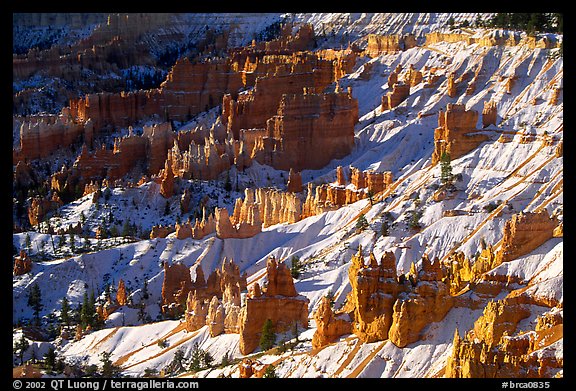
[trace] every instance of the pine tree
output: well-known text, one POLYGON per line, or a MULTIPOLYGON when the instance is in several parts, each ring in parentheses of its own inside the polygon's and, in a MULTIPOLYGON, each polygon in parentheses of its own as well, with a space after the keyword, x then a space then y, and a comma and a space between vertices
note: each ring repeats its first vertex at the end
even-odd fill
POLYGON ((297 256, 293 256, 291 260, 291 267, 290 272, 291 270, 291 276, 294 278, 298 278, 300 275, 302 271, 303 266, 300 261, 300 258, 297 256))
POLYGON ((446 152, 443 152, 440 158, 440 163, 441 173, 440 180, 443 186, 444 185, 448 185, 452 184, 453 180, 452 170, 451 163, 450 155, 446 152))
POLYGON ((273 347, 276 340, 276 336, 273 329, 273 325, 271 320, 267 319, 264 323, 260 340, 260 346, 263 352, 264 351, 268 350, 273 347))
POLYGON ((278 377, 275 371, 275 367, 273 364, 269 364, 266 368, 264 373, 262 377, 265 378, 276 378, 278 377))
POLYGON ((32 252, 31 251, 31 239, 28 233, 25 236, 25 246, 28 253, 32 252))
POLYGON ((22 365, 24 364, 23 359, 24 354, 29 347, 30 345, 28 341, 24 336, 22 333, 21 337, 14 346, 13 349, 15 354, 17 354, 20 359, 20 364, 22 365))
POLYGON ((101 372, 102 376, 106 378, 110 378, 116 376, 119 372, 119 368, 113 364, 110 358, 111 354, 110 352, 102 352, 100 361, 102 362, 102 368, 101 372))
POLYGON ((35 325, 40 326, 40 319, 39 314, 43 307, 40 288, 36 282, 31 288, 28 297, 28 305, 33 309, 35 325))
POLYGON ((61 305, 60 317, 60 321, 61 325, 68 326, 69 326, 70 322, 70 310, 69 303, 67 297, 63 297, 61 305))
POLYGON ((53 347, 50 347, 48 351, 44 356, 44 368, 50 371, 54 371, 56 370, 56 366, 57 358, 55 350, 53 347))
POLYGON ((357 222, 356 223, 356 229, 360 231, 361 231, 367 228, 368 227, 368 223, 366 218, 364 214, 361 214, 358 218, 357 222))

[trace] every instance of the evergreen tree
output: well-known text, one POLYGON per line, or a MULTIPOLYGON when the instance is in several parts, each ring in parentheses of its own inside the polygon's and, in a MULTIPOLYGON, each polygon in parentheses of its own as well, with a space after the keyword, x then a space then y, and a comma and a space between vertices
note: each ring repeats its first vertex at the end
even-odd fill
POLYGON ((448 185, 452 184, 453 180, 451 161, 450 155, 446 152, 443 152, 440 158, 440 167, 441 171, 440 180, 443 185, 448 185))
POLYGON ((15 354, 17 354, 20 359, 20 365, 24 365, 23 358, 24 354, 29 347, 30 345, 28 341, 24 336, 24 334, 22 334, 20 338, 14 346, 13 349, 15 354))
POLYGON ((262 377, 265 378, 276 378, 278 377, 275 371, 275 367, 273 364, 269 364, 266 368, 264 373, 262 377))
POLYGON ((31 288, 28 297, 28 305, 33 309, 35 325, 40 326, 40 319, 39 314, 43 307, 40 288, 36 282, 31 288))
POLYGON ((31 239, 28 233, 25 236, 25 246, 28 253, 32 252, 31 251, 31 239))
POLYGON ((69 303, 67 297, 63 297, 61 305, 60 317, 60 321, 61 325, 68 326, 69 326, 70 322, 70 310, 69 303))
POLYGON ((124 223, 122 227, 122 231, 121 235, 124 237, 127 237, 131 235, 131 228, 129 219, 127 219, 124 223))
POLYGON ((370 205, 373 206, 374 202, 373 198, 374 196, 374 192, 372 190, 368 190, 367 195, 368 199, 369 197, 370 205))
POLYGON ((80 320, 82 328, 84 329, 88 326, 92 327, 96 326, 96 314, 95 305, 94 290, 91 293, 89 297, 87 291, 84 291, 83 302, 80 313, 80 320))
POLYGON ((273 325, 271 320, 267 319, 264 323, 260 340, 260 346, 263 352, 264 351, 268 350, 273 347, 276 340, 276 336, 273 329, 273 325))
POLYGON ((75 240, 74 233, 70 233, 70 248, 72 253, 75 253, 76 249, 75 244, 75 240))
POLYGON ((291 270, 291 276, 294 278, 298 278, 301 274, 303 266, 300 261, 300 258, 297 256, 293 256, 291 260, 291 267, 290 272, 291 270))
POLYGON ((54 371, 56 370, 57 358, 55 350, 53 347, 50 347, 48 351, 44 356, 44 368, 50 371, 54 371))
POLYGON ((356 229, 360 231, 361 231, 367 228, 368 227, 368 223, 366 218, 364 214, 361 214, 358 218, 357 222, 356 223, 356 229))
POLYGON ((102 364, 102 368, 101 373, 103 377, 108 378, 114 377, 118 375, 120 371, 120 369, 112 363, 111 358, 110 360, 111 353, 107 352, 102 352, 100 356, 102 356, 100 360, 102 364))
POLYGON ((148 285, 146 278, 144 281, 144 286, 142 291, 142 295, 141 296, 142 300, 148 300, 149 296, 148 285))

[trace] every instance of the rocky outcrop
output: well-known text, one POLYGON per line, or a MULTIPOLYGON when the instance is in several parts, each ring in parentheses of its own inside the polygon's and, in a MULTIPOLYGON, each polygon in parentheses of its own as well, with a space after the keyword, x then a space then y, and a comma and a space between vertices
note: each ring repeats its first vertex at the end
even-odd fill
MULTIPOLYGON (((294 223, 300 220, 302 216, 302 203, 300 198, 297 194, 289 192, 282 192, 274 189, 264 188, 257 188, 255 194, 254 201, 259 209, 259 215, 261 216, 263 229, 272 225, 284 223, 294 223)), ((250 205, 251 197, 246 196, 244 203, 240 205, 244 210, 250 205)), ((237 223, 242 221, 244 213, 241 208, 240 220, 237 223)))
POLYGON ((481 143, 488 140, 488 136, 476 133, 476 126, 478 118, 478 112, 473 110, 466 110, 464 105, 456 104, 448 104, 445 112, 440 111, 439 115, 438 126, 435 130, 434 135, 434 151, 432 155, 432 165, 438 164, 443 153, 446 152, 452 160, 460 157, 476 148, 481 143))
POLYGON ((370 254, 369 264, 365 265, 363 256, 360 247, 358 253, 352 257, 351 265, 349 269, 349 278, 351 286, 351 291, 348 296, 347 301, 353 309, 353 333, 366 342, 388 339, 388 333, 392 323, 393 307, 398 294, 403 288, 396 280, 396 262, 393 252, 388 252, 383 255, 379 264, 374 255, 370 254))
POLYGON ((416 46, 416 38, 413 34, 402 35, 383 35, 369 34, 367 37, 367 47, 365 52, 368 56, 373 58, 385 54, 407 50, 416 46))
POLYGON ((43 221, 45 216, 49 213, 58 209, 63 203, 55 192, 52 196, 49 198, 48 196, 44 197, 37 196, 32 199, 29 207, 28 208, 28 217, 29 221, 32 226, 36 226, 43 221))
POLYGON ((255 350, 258 346, 263 326, 269 318, 276 333, 292 330, 295 324, 303 328, 308 328, 308 307, 309 299, 296 293, 290 272, 285 264, 277 261, 272 257, 267 260, 267 286, 261 290, 257 282, 255 288, 250 291, 245 304, 242 308, 239 316, 240 326, 239 330, 240 336, 240 353, 248 354, 255 350))
POLYGON ((397 275, 395 258, 393 252, 385 252, 379 264, 374 254, 370 253, 368 265, 364 261, 360 247, 358 253, 353 257, 349 271, 351 289, 344 308, 354 321, 352 330, 362 341, 371 342, 388 339, 397 346, 401 348, 419 340, 421 331, 430 323, 441 321, 454 304, 448 286, 444 283, 445 273, 439 261, 430 262, 425 254, 422 258, 422 266, 419 272, 413 263, 409 277, 397 275))
POLYGON ((318 169, 325 166, 333 159, 341 158, 349 154, 354 144, 354 126, 358 119, 358 104, 349 91, 323 94, 306 93, 302 94, 287 94, 283 95, 276 115, 267 121, 266 136, 257 140, 253 153, 253 158, 262 164, 267 164, 281 170, 288 170, 292 168, 298 171, 305 169, 318 169))
POLYGON ((119 306, 123 306, 127 304, 128 303, 128 299, 125 284, 123 280, 124 279, 120 279, 118 283, 117 291, 116 296, 116 302, 119 306))
POLYGON ((490 125, 497 125, 497 106, 495 101, 485 101, 482 112, 482 123, 483 129, 490 125))
POLYGON ((83 139, 85 143, 91 144, 93 136, 93 125, 92 121, 80 122, 75 121, 66 108, 58 115, 50 115, 27 117, 23 122, 20 128, 20 144, 18 149, 14 150, 13 155, 13 160, 15 163, 20 160, 24 161, 48 157, 62 147, 67 147, 83 139))
POLYGON ((393 86, 391 91, 382 97, 381 110, 383 111, 390 110, 396 107, 408 97, 410 93, 410 85, 403 82, 396 82, 393 86))
POLYGON ((308 184, 307 196, 302 207, 302 218, 304 218, 322 213, 327 211, 334 210, 340 207, 377 194, 385 190, 393 181, 392 173, 388 171, 383 172, 365 171, 365 172, 353 167, 350 168, 350 182, 354 187, 347 186, 343 167, 337 167, 336 174, 337 178, 335 183, 331 184, 324 184, 314 188, 312 183, 308 184))
POLYGON ((175 228, 170 226, 163 226, 161 225, 159 226, 156 225, 152 227, 150 234, 150 239, 159 238, 166 238, 167 236, 175 231, 175 228))
POLYGON ((563 337, 562 324, 562 316, 558 316, 559 312, 552 310, 539 317, 534 330, 516 332, 517 326, 520 321, 530 315, 530 307, 520 303, 512 298, 506 298, 501 300, 489 302, 485 308, 482 316, 474 323, 474 327, 461 338, 456 331, 454 338, 452 352, 447 361, 445 377, 468 378, 519 378, 550 377, 559 369, 563 368, 563 360, 557 358, 554 353, 556 341, 563 337))
POLYGON ((165 198, 170 198, 174 193, 174 176, 171 165, 171 160, 167 159, 165 163, 165 169, 161 172, 160 177, 161 181, 160 188, 160 194, 165 198))
POLYGON ((449 287, 443 282, 444 274, 439 261, 430 262, 427 256, 422 256, 422 269, 418 272, 417 283, 410 291, 400 293, 393 307, 392 322, 389 332, 389 338, 392 343, 401 348, 419 340, 421 331, 429 324, 433 322, 438 322, 444 318, 453 305, 453 299, 450 294, 449 287))
POLYGON ((28 273, 32 270, 32 261, 24 250, 20 250, 19 256, 14 257, 13 276, 17 276, 22 275, 28 273))
POLYGON ((329 297, 323 296, 314 314, 314 318, 317 328, 312 339, 312 347, 315 349, 322 347, 337 340, 340 336, 352 333, 352 326, 351 322, 345 319, 336 317, 332 309, 332 307, 329 297))
POLYGON ((194 115, 211 108, 218 104, 226 92, 237 91, 242 85, 240 74, 231 70, 230 65, 226 60, 207 60, 193 63, 186 58, 177 61, 160 88, 130 92, 89 94, 82 98, 70 101, 70 109, 72 116, 82 121, 91 118, 97 131, 105 127, 126 127, 138 121, 158 115, 165 121, 172 120, 187 121, 194 115))
POLYGON ((246 208, 246 219, 236 225, 232 223, 228 212, 226 208, 215 208, 216 235, 221 239, 232 238, 242 239, 251 237, 261 232, 262 226, 262 221, 260 217, 259 209, 256 205, 251 205, 246 208))
POLYGON ((212 337, 224 333, 238 333, 239 325, 238 317, 240 312, 241 298, 241 292, 247 289, 246 274, 241 274, 238 266, 231 260, 224 258, 221 266, 214 271, 205 282, 201 267, 197 266, 196 270, 197 274, 193 289, 189 292, 187 297, 185 317, 187 331, 195 331, 207 324, 212 337))
POLYGON ((289 172, 288 180, 287 185, 287 192, 296 193, 300 193, 303 189, 301 173, 300 172, 296 172, 295 170, 291 168, 289 172))
POLYGON ((559 223, 555 217, 551 218, 546 210, 544 209, 539 212, 523 212, 513 215, 511 219, 505 223, 501 248, 496 257, 498 264, 515 259, 532 251, 553 237, 553 231, 559 223))
POLYGON ((183 264, 177 263, 170 265, 166 262, 164 264, 164 277, 162 287, 162 313, 171 316, 177 316, 183 313, 189 293, 193 287, 189 268, 183 264))

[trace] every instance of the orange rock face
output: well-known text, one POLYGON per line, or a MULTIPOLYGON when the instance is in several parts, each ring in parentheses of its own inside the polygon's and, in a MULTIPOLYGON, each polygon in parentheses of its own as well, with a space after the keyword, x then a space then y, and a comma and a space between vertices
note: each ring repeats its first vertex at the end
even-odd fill
POLYGON ((308 93, 302 94, 283 94, 277 114, 267 121, 266 130, 267 134, 253 152, 254 158, 261 163, 272 165, 275 169, 288 170, 292 168, 299 171, 305 169, 318 169, 329 163, 332 159, 341 158, 349 154, 354 144, 354 126, 358 119, 358 104, 356 99, 352 97, 350 93, 339 93, 315 94, 308 93))
POLYGON ((504 225, 501 250, 497 254, 497 260, 498 264, 515 259, 534 250, 545 242, 553 237, 553 233, 558 223, 557 218, 551 218, 545 209, 539 212, 527 212, 513 215, 511 219, 504 225))
POLYGON ((314 319, 317 327, 312 339, 312 348, 319 348, 337 340, 340 336, 352 333, 352 324, 348 321, 335 316, 331 306, 330 301, 327 297, 323 297, 314 315, 314 319))
POLYGON ((181 314, 184 310, 188 296, 188 293, 193 289, 189 268, 179 262, 169 266, 168 263, 164 263, 164 278, 162 288, 162 312, 166 314, 173 314, 171 315, 181 314))
POLYGON ((416 46, 416 39, 412 33, 404 36, 398 35, 384 35, 368 34, 368 40, 366 54, 371 57, 376 57, 382 54, 392 53, 411 48, 416 46))
POLYGON ((62 202, 57 196, 55 192, 53 198, 43 198, 38 196, 33 198, 30 205, 28 209, 28 216, 30 224, 34 226, 38 224, 43 221, 44 217, 48 213, 57 209, 62 205, 62 202))
POLYGON ((467 332, 462 339, 456 331, 454 338, 452 352, 447 361, 445 377, 466 378, 518 378, 551 377, 554 372, 563 367, 563 359, 557 359, 552 347, 550 355, 547 351, 551 345, 563 337, 562 315, 558 316, 559 312, 550 312, 538 317, 534 330, 528 331, 523 330, 516 334, 518 322, 530 315, 529 307, 525 306, 515 298, 506 298, 501 300, 489 302, 485 308, 483 314, 474 324, 473 329, 467 332))
POLYGON ((484 102, 484 105, 482 113, 482 123, 483 127, 486 127, 492 124, 492 125, 496 125, 497 121, 497 106, 495 102, 493 101, 486 101, 488 102, 484 102))
POLYGON ((116 298, 116 301, 118 305, 123 306, 127 304, 128 302, 127 298, 127 294, 124 281, 121 278, 118 283, 116 298))
POLYGON ((21 250, 19 256, 15 257, 14 261, 13 274, 15 276, 23 275, 31 271, 32 267, 32 262, 24 250, 21 250))
POLYGON ((401 82, 394 83, 392 91, 388 93, 382 97, 381 110, 383 111, 390 110, 396 107, 408 97, 410 93, 410 85, 401 82))
POLYGON ((290 192, 295 193, 299 193, 303 190, 301 173, 295 171, 291 168, 289 172, 289 175, 287 185, 287 191, 290 192))
POLYGON ((478 112, 471 110, 466 110, 464 105, 454 104, 448 104, 445 112, 440 111, 439 116, 439 127, 435 129, 434 136, 434 142, 435 148, 432 157, 432 164, 439 163, 441 155, 445 152, 449 154, 451 159, 455 159, 473 150, 481 143, 489 139, 487 136, 482 134, 469 134, 477 131, 475 129, 478 118, 478 112))
POLYGON ((399 295, 398 300, 394 303, 392 319, 392 324, 389 331, 389 337, 391 342, 401 348, 420 339, 420 333, 429 323, 441 321, 444 317, 453 306, 453 299, 450 295, 449 287, 442 281, 443 275, 439 261, 431 263, 426 256, 422 258, 422 269, 418 274, 418 281, 415 287, 409 292, 399 295))
POLYGON ((397 276, 395 258, 392 252, 385 252, 379 264, 374 255, 370 254, 368 266, 365 263, 360 248, 358 254, 353 257, 349 272, 351 291, 348 295, 345 309, 353 320, 352 330, 362 341, 371 342, 388 339, 397 346, 401 348, 419 340, 421 331, 430 323, 440 321, 452 307, 453 303, 448 286, 442 280, 446 278, 439 262, 431 263, 425 255, 422 259, 422 269, 418 272, 412 263, 411 282, 403 276, 397 276))
POLYGON ((361 250, 353 257, 349 271, 349 278, 352 289, 348 296, 347 300, 353 309, 353 332, 364 341, 370 342, 387 339, 389 330, 392 324, 393 307, 399 292, 403 288, 396 282, 396 266, 394 254, 390 252, 383 254, 379 265, 373 254, 370 254, 369 264, 365 265, 361 250))
POLYGON ((170 160, 166 160, 165 167, 161 175, 160 179, 161 177, 160 194, 165 198, 171 198, 174 193, 174 175, 171 167, 170 160))
MULTIPOLYGON (((16 152, 15 161, 20 160, 29 160, 47 157, 62 147, 67 147, 77 141, 81 135, 87 135, 92 136, 92 123, 86 124, 74 121, 68 114, 65 109, 60 115, 28 117, 26 121, 21 124, 20 131, 20 147, 16 152)), ((91 139, 85 141, 90 143, 91 139)))
POLYGON ((296 324, 303 328, 308 328, 308 299, 297 294, 289 270, 285 264, 276 262, 275 258, 270 258, 267 263, 268 284, 261 295, 253 291, 246 300, 246 305, 242 308, 239 316, 240 326, 239 330, 240 336, 240 350, 242 354, 248 354, 258 347, 263 326, 267 318, 271 320, 276 333, 291 330, 296 324))

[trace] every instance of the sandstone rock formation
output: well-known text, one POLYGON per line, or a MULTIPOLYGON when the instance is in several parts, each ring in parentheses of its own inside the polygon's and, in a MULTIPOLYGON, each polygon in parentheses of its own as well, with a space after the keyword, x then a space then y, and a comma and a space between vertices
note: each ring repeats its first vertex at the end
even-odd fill
POLYGON ((296 172, 295 170, 291 168, 289 172, 288 180, 287 185, 287 192, 298 193, 302 192, 303 189, 302 182, 301 172, 296 172))
POLYGON ((127 304, 128 302, 127 294, 125 284, 123 280, 124 279, 120 279, 118 283, 117 291, 116 296, 116 302, 119 306, 123 306, 127 304))
POLYGON ((523 212, 513 215, 511 219, 504 225, 501 249, 497 254, 497 263, 506 262, 515 259, 520 256, 529 253, 553 237, 553 232, 558 224, 557 219, 549 216, 547 211, 544 209, 539 212, 523 212))
POLYGON ((416 46, 416 38, 413 34, 399 35, 383 35, 369 34, 367 38, 368 39, 366 53, 370 57, 376 57, 382 54, 386 54, 392 52, 404 51, 416 46))
POLYGON ((395 258, 392 252, 384 253, 379 264, 372 252, 369 257, 369 263, 365 264, 360 246, 358 253, 353 257, 349 271, 351 291, 348 295, 344 309, 353 320, 352 330, 362 341, 371 342, 388 339, 397 346, 401 348, 419 340, 421 332, 429 323, 441 321, 453 305, 453 299, 445 282, 445 272, 439 261, 430 262, 425 254, 422 258, 422 268, 418 271, 413 263, 408 277, 397 275, 395 258))
POLYGON ((369 264, 365 265, 363 256, 360 247, 358 253, 352 257, 349 273, 351 289, 347 299, 348 304, 353 310, 353 332, 365 342, 371 342, 388 339, 388 333, 392 323, 393 308, 398 294, 402 287, 396 280, 396 262, 393 252, 388 252, 383 255, 379 264, 374 255, 370 254, 369 264))
POLYGON ((164 264, 164 278, 162 286, 162 312, 169 315, 176 316, 183 313, 189 293, 193 289, 189 268, 183 264, 177 263, 170 265, 166 262, 164 264))
POLYGON ((478 112, 471 110, 466 110, 464 105, 456 104, 448 104, 445 112, 440 111, 438 125, 434 133, 434 151, 432 157, 432 164, 435 165, 440 161, 440 158, 444 152, 448 153, 451 159, 455 159, 462 156, 474 149, 481 143, 489 139, 487 136, 482 134, 474 133, 478 117, 478 112))
POLYGON ((563 368, 563 359, 558 360, 554 354, 555 342, 563 337, 561 313, 553 310, 539 316, 534 331, 521 331, 515 335, 518 322, 530 315, 530 308, 513 298, 506 298, 501 300, 489 302, 480 318, 474 323, 474 327, 465 334, 462 339, 456 331, 454 336, 452 353, 447 362, 445 377, 471 378, 518 378, 551 377, 550 369, 563 368))
POLYGON ((422 256, 422 268, 418 273, 418 280, 415 287, 411 291, 400 293, 393 307, 392 322, 389 332, 390 341, 401 348, 420 339, 420 333, 429 323, 441 321, 453 305, 453 299, 450 295, 449 287, 443 282, 444 276, 438 260, 430 262, 427 256, 422 256))
POLYGON ((382 172, 367 171, 365 172, 353 167, 350 168, 350 182, 354 187, 346 186, 343 167, 337 167, 336 173, 337 179, 335 184, 325 184, 318 186, 314 189, 312 183, 308 184, 307 196, 302 206, 302 218, 304 218, 322 213, 330 210, 334 210, 344 205, 350 204, 362 199, 367 198, 369 194, 374 195, 386 189, 393 181, 392 173, 388 171, 382 172))
POLYGON ((276 114, 266 122, 266 136, 258 139, 253 155, 256 160, 263 164, 268 164, 277 169, 286 170, 292 168, 298 171, 305 169, 318 169, 329 163, 332 159, 341 158, 349 154, 354 144, 354 126, 358 120, 358 104, 349 91, 323 94, 306 93, 302 94, 287 94, 283 95, 276 114))
POLYGON ((382 97, 381 110, 383 111, 390 110, 396 107, 408 97, 410 93, 410 85, 403 82, 396 82, 393 86, 391 91, 382 97))
POLYGON ((333 311, 329 297, 323 296, 314 315, 314 319, 317 327, 312 339, 312 346, 314 349, 322 347, 336 340, 343 335, 350 334, 352 331, 352 326, 351 322, 345 319, 336 317, 333 311))
POLYGON ((492 125, 496 125, 497 123, 497 107, 496 102, 492 101, 485 101, 482 113, 482 124, 483 128, 484 128, 492 124, 492 125))
POLYGON ((267 260, 267 286, 260 291, 259 287, 252 290, 246 300, 246 304, 242 307, 239 318, 240 324, 240 353, 245 354, 251 353, 258 346, 263 326, 267 319, 271 320, 276 333, 292 330, 295 323, 303 328, 308 328, 308 299, 296 293, 290 272, 285 264, 277 261, 272 257, 267 260))
POLYGON ((19 256, 14 257, 13 276, 17 276, 25 274, 32 270, 32 262, 24 250, 20 250, 19 256))
POLYGON ((165 167, 161 174, 160 179, 161 177, 160 194, 165 198, 171 198, 174 193, 174 175, 172 171, 171 163, 170 159, 166 159, 165 167))
POLYGON ((28 209, 28 218, 31 225, 35 226, 42 222, 45 216, 50 212, 56 210, 64 204, 62 202, 56 193, 53 193, 53 195, 50 199, 47 195, 47 197, 43 198, 39 196, 32 198, 30 205, 28 209))

